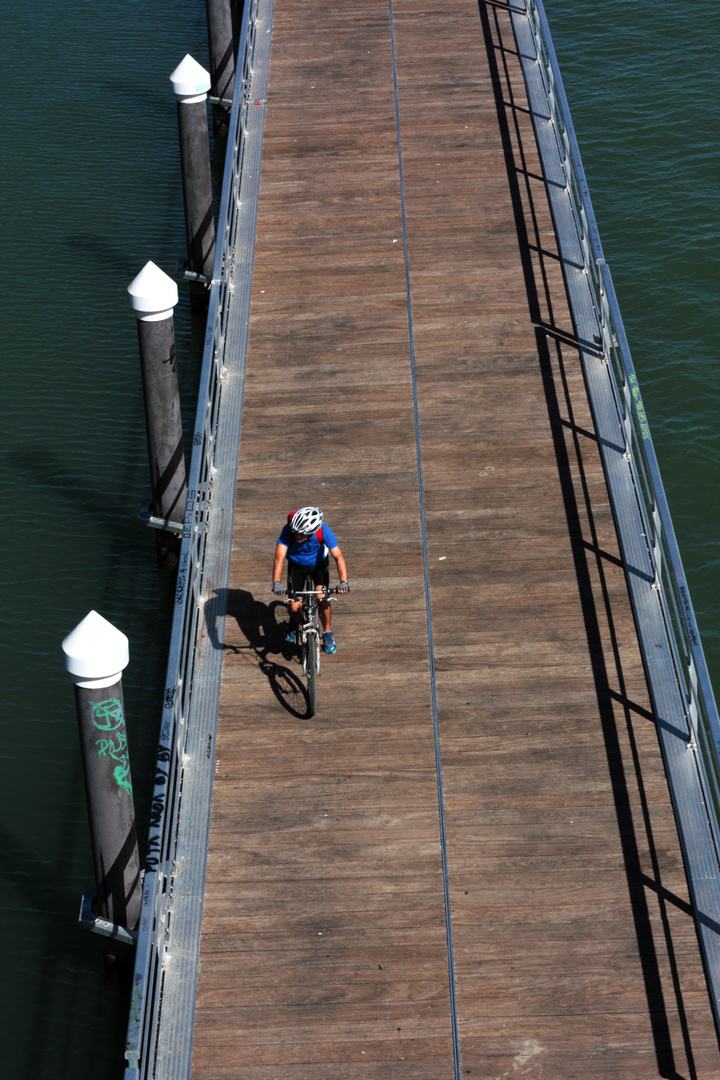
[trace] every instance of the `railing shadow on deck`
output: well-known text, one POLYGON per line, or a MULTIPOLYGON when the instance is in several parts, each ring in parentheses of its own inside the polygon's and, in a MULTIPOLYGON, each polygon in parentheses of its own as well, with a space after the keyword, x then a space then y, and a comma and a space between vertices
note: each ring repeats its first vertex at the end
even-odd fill
POLYGON ((208 624, 208 633, 214 644, 245 659, 256 667, 267 679, 274 695, 283 708, 294 717, 302 719, 309 715, 309 701, 306 689, 300 677, 289 665, 297 655, 297 650, 285 640, 287 622, 286 607, 282 600, 267 604, 258 599, 249 591, 241 589, 218 590, 224 596, 218 596, 228 619, 233 619, 247 640, 247 645, 230 644, 226 641, 220 643, 215 641, 216 630, 208 624))
POLYGON ((646 890, 656 895, 684 1048, 691 1080, 698 1078, 668 916, 668 905, 673 905, 692 917, 692 907, 663 886, 633 722, 656 720, 654 715, 628 697, 605 569, 605 560, 617 564, 617 558, 603 551, 597 535, 591 498, 583 462, 583 442, 596 443, 596 436, 574 422, 573 405, 562 347, 578 349, 571 333, 554 322, 552 290, 546 270, 547 258, 557 261, 557 254, 544 251, 532 183, 540 178, 527 166, 525 143, 532 139, 533 156, 536 150, 532 131, 524 135, 517 114, 528 110, 515 105, 514 82, 507 59, 517 53, 512 31, 501 27, 499 13, 507 9, 487 0, 479 0, 478 5, 493 88, 525 281, 530 319, 536 328, 536 342, 563 499, 596 692, 643 978, 659 1074, 671 1080, 684 1080, 677 1068, 646 890), (618 703, 624 711, 625 737, 629 743, 652 868, 652 878, 643 872, 615 709, 618 703), (608 629, 603 632, 595 599, 589 557, 601 589, 603 613, 608 629), (571 465, 575 466, 580 478, 582 511, 576 494, 571 465), (570 456, 564 434, 570 430, 574 461, 570 456), (608 670, 604 645, 612 651, 612 667, 608 670), (590 535, 584 535, 583 515, 590 535))

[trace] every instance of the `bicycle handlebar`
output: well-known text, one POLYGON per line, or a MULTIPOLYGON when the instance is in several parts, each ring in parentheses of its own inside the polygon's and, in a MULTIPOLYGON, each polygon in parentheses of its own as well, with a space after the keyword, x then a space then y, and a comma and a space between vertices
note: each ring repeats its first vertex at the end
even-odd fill
MULTIPOLYGON (((329 596, 338 594, 340 592, 339 587, 329 587, 323 586, 316 589, 305 591, 291 591, 283 590, 282 595, 286 595, 291 599, 306 596, 317 596, 321 588, 324 596, 329 596)), ((350 591, 348 586, 348 592, 350 591)))

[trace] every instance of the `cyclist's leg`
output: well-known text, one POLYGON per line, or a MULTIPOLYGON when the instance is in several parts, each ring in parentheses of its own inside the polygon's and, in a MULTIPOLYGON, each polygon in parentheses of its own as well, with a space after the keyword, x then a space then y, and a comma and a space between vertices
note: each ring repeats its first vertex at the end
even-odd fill
MULTIPOLYGON (((306 568, 296 564, 288 563, 287 592, 298 591, 302 591, 304 587, 306 568)), ((301 614, 302 600, 291 600, 289 604, 290 617, 293 622, 298 623, 301 621, 301 614)))
POLYGON ((329 586, 329 569, 327 560, 320 565, 315 567, 313 571, 313 580, 318 587, 318 601, 319 615, 321 626, 323 633, 330 631, 331 627, 332 607, 328 600, 326 600, 322 593, 322 586, 329 586))
MULTIPOLYGON (((319 590, 318 602, 319 616, 321 625, 323 642, 323 650, 327 653, 334 653, 336 649, 336 644, 331 631, 332 607, 330 603, 319 590)), ((315 583, 320 586, 329 586, 329 574, 328 561, 315 569, 315 583)))

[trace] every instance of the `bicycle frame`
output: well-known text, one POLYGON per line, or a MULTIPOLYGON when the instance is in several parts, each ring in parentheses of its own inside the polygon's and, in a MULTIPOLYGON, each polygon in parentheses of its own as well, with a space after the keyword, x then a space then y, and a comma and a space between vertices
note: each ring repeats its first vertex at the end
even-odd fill
POLYGON ((308 702, 308 716, 314 715, 316 710, 316 679, 320 676, 321 632, 319 622, 319 606, 318 601, 320 597, 327 599, 338 592, 337 588, 330 589, 326 586, 315 586, 311 577, 304 583, 313 587, 300 591, 288 592, 289 601, 300 599, 302 616, 297 628, 297 632, 301 646, 303 673, 307 680, 308 702))
POLYGON ((313 638, 315 642, 317 659, 316 664, 316 670, 319 675, 320 659, 320 638, 318 594, 317 588, 309 591, 294 592, 288 595, 291 600, 302 598, 302 608, 303 618, 298 625, 297 630, 302 651, 303 667, 303 674, 307 676, 308 639, 313 638))

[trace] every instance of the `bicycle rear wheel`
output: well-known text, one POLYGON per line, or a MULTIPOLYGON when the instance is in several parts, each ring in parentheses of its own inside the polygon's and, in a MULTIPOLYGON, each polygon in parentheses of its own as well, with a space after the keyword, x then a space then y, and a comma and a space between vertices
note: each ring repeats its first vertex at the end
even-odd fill
POLYGON ((318 645, 316 637, 309 633, 306 644, 306 669, 308 696, 308 716, 315 716, 316 708, 316 688, 317 666, 317 649, 318 645))

